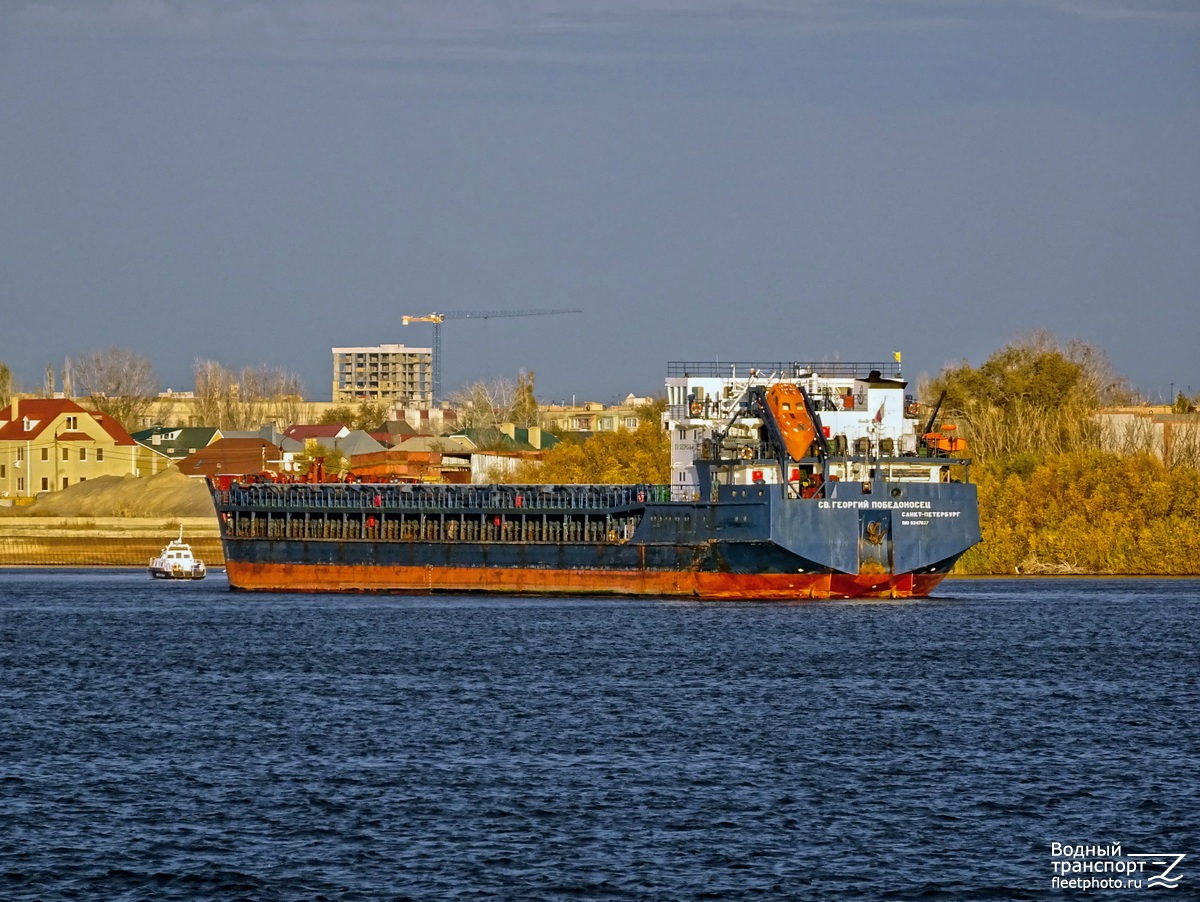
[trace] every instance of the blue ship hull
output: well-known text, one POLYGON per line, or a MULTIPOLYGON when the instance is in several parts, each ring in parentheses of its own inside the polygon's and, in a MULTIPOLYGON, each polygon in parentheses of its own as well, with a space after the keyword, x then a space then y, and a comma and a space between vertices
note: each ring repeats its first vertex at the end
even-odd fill
POLYGON ((314 486, 287 484, 212 490, 221 522, 227 571, 232 589, 282 591, 496 592, 500 593, 645 595, 759 599, 927 595, 962 553, 979 540, 976 494, 972 484, 877 483, 832 484, 826 498, 786 498, 779 486, 721 486, 714 502, 664 500, 662 486, 563 487, 519 486, 473 489, 442 486, 314 486))

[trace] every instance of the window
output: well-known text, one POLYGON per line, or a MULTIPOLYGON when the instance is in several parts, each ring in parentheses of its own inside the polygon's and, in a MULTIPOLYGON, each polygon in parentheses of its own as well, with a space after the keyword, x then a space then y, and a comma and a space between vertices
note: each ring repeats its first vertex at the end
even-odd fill
POLYGON ((24 477, 18 477, 17 482, 17 492, 19 493, 25 491, 25 481, 24 477))
POLYGON ((78 420, 77 416, 67 416, 65 419, 65 425, 68 430, 76 430, 78 427, 78 420))
POLYGON ((41 449, 41 461, 49 461, 49 447, 45 447, 41 449))
POLYGON ((68 487, 68 477, 62 477, 62 488, 65 489, 68 487))
POLYGON ((49 477, 41 477, 41 490, 45 491, 49 490, 49 477))
POLYGON ((65 447, 63 449, 62 447, 61 458, 64 462, 65 461, 69 460, 69 449, 65 447))
POLYGON ((16 461, 25 461, 25 448, 22 446, 18 446, 16 450, 16 461))
POLYGON ((0 478, 5 478, 6 474, 6 466, 0 463, 0 478))
POLYGON ((87 451, 86 447, 81 447, 79 451, 79 457, 80 461, 87 461, 87 451))
POLYGON ((104 459, 104 448, 96 448, 96 458, 97 462, 102 462, 104 459))

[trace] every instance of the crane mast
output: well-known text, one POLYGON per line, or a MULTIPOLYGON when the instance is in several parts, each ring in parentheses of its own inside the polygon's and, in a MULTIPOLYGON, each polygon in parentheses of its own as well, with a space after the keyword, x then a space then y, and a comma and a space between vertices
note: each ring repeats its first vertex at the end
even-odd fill
POLYGON ((432 355, 432 400, 435 407, 442 401, 441 386, 441 324, 447 320, 482 319, 506 317, 550 315, 580 313, 580 309, 529 309, 531 310, 479 311, 458 311, 436 312, 420 315, 402 315, 402 325, 429 323, 433 328, 432 355))

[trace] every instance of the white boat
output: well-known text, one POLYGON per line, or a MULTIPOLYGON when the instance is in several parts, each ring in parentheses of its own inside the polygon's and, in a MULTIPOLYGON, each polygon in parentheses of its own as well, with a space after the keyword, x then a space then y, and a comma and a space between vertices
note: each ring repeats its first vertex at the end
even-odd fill
POLYGON ((156 579, 203 579, 206 575, 206 568, 203 561, 195 558, 189 545, 183 542, 181 526, 178 539, 170 541, 160 554, 149 561, 149 574, 156 579))

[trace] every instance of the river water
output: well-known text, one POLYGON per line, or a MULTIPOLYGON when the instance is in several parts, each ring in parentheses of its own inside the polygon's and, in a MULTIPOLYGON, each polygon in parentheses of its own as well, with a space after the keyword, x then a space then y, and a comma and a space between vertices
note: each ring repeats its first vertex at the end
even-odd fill
POLYGON ((1179 898, 1200 889, 1200 753, 1200 581, 1108 580, 950 581, 932 599, 916 602, 767 604, 569 599, 231 594, 220 572, 196 583, 153 582, 141 570, 0 570, 0 898, 499 899, 1037 899, 1081 861, 1129 867, 1129 854, 1183 854, 1179 898))

